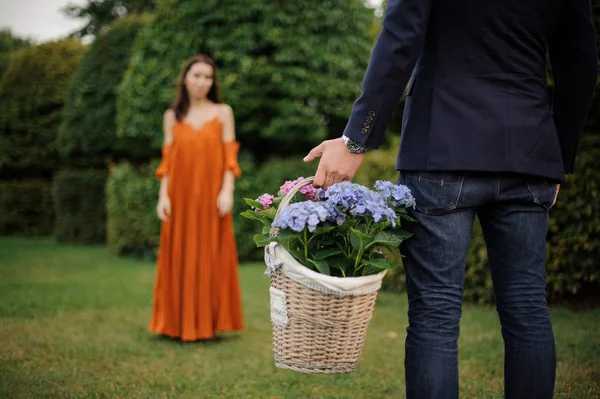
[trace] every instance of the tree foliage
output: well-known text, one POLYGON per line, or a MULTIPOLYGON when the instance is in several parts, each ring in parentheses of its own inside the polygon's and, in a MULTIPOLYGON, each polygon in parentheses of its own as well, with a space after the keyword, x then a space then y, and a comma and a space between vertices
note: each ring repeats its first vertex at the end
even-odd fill
POLYGON ((21 51, 12 60, 0 83, 0 149, 0 176, 26 177, 49 176, 56 167, 57 157, 55 142, 62 115, 62 110, 70 81, 85 50, 84 46, 71 38, 56 42, 50 42, 21 51))
POLYGON ((88 166, 103 165, 118 151, 116 136, 116 100, 117 90, 126 68, 135 37, 145 18, 138 16, 129 16, 119 20, 107 31, 97 37, 79 65, 70 86, 64 110, 62 123, 58 138, 58 153, 71 164, 88 166))
POLYGON ((203 52, 218 62, 224 100, 233 107, 236 117, 238 137, 245 149, 250 149, 260 158, 272 153, 285 154, 303 152, 331 133, 339 136, 347 119, 352 104, 359 92, 372 44, 367 32, 372 20, 372 10, 366 8, 361 0, 308 0, 302 3, 265 0, 252 1, 232 0, 224 4, 215 0, 196 2, 167 0, 160 3, 152 20, 139 34, 118 101, 118 134, 123 137, 143 138, 156 150, 162 144, 162 115, 173 99, 176 78, 183 63, 192 55, 203 52))
POLYGON ((86 21, 85 25, 80 29, 72 34, 77 37, 96 36, 108 29, 115 21, 127 15, 139 15, 153 10, 158 0, 88 0, 85 5, 81 5, 70 3, 62 10, 67 16, 78 19, 82 19, 86 21))
POLYGON ((0 32, 0 79, 8 66, 10 61, 11 53, 15 52, 15 51, 29 47, 32 45, 30 40, 13 35, 11 31, 7 29, 2 29, 0 32))

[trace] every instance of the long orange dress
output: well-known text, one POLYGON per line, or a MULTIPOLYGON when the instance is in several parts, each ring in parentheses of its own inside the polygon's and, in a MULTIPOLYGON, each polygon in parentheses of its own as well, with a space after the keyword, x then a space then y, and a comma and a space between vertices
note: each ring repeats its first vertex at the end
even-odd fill
POLYGON ((171 203, 171 213, 169 221, 162 223, 152 315, 149 330, 155 333, 189 341, 213 338, 216 332, 241 330, 243 326, 238 274, 238 260, 231 213, 219 218, 217 206, 217 197, 222 185, 224 171, 229 170, 237 177, 241 175, 237 162, 238 142, 224 143, 222 139, 222 122, 217 117, 197 129, 184 122, 177 122, 172 129, 173 143, 163 148, 163 160, 156 172, 158 179, 169 174, 168 192, 171 203))

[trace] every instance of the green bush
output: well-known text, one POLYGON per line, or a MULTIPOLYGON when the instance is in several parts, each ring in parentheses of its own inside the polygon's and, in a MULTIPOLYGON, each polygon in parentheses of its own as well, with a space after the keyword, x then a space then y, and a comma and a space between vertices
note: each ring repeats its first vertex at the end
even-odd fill
MULTIPOLYGON (((120 254, 132 254, 150 258, 154 258, 159 243, 160 225, 155 209, 160 184, 155 178, 153 172, 158 163, 154 162, 150 166, 136 170, 128 163, 119 164, 110 174, 106 185, 107 207, 107 240, 109 248, 114 252, 120 254)), ((258 260, 262 258, 262 253, 254 244, 253 237, 256 232, 256 225, 250 221, 241 217, 240 213, 248 208, 242 198, 255 198, 266 192, 274 194, 285 180, 295 179, 300 176, 313 176, 316 165, 306 164, 299 158, 293 161, 276 159, 266 163, 260 168, 256 170, 254 162, 250 156, 242 154, 240 158, 240 166, 244 175, 236 183, 234 206, 233 212, 238 254, 240 261, 258 260)))
POLYGON ((253 167, 252 161, 241 159, 240 164, 244 174, 236 183, 234 209, 233 211, 237 245, 239 258, 244 261, 259 260, 264 257, 262 249, 258 249, 254 243, 253 236, 258 233, 256 223, 240 216, 240 213, 248 209, 248 205, 244 202, 244 198, 250 198, 254 199, 265 193, 276 195, 279 188, 286 180, 294 180, 300 177, 308 177, 314 175, 317 165, 316 161, 310 164, 304 163, 300 156, 290 159, 274 159, 267 162, 258 168, 253 167))
POLYGON ((4 72, 7 70, 7 69, 11 59, 12 53, 18 50, 26 48, 31 46, 31 42, 27 39, 21 38, 16 36, 12 34, 10 30, 6 29, 0 29, 0 80, 4 72))
POLYGON ((372 44, 367 32, 372 20, 372 10, 367 9, 362 0, 309 0, 302 2, 276 2, 268 0, 244 1, 229 1, 226 6, 215 0, 193 2, 166 0, 159 4, 153 18, 140 32, 118 97, 117 114, 118 136, 144 139, 156 150, 162 145, 162 115, 173 99, 176 78, 185 60, 193 54, 202 53, 210 55, 220 67, 220 77, 225 101, 231 105, 236 115, 238 136, 244 148, 249 149, 261 163, 270 154, 282 155, 303 153, 329 134, 339 135, 348 117, 351 106, 359 92, 372 44))
POLYGON ((0 181, 0 235, 18 234, 31 235, 44 235, 51 234, 53 222, 53 211, 52 204, 51 183, 43 180, 31 180, 27 181, 0 181))
MULTIPOLYGON (((550 213, 550 225, 548 237, 547 268, 547 296, 550 301, 572 300, 583 299, 589 294, 596 295, 600 286, 600 271, 597 266, 600 258, 600 139, 593 137, 584 137, 580 146, 580 150, 576 161, 575 172, 561 188, 557 203, 550 213)), ((485 244, 477 222, 475 232, 468 254, 465 293, 466 299, 483 303, 493 302, 492 284, 488 268, 485 244)))
POLYGON ((548 246, 548 293, 551 299, 556 300, 584 296, 590 293, 597 295, 600 290, 600 215, 600 139, 596 137, 587 137, 582 142, 576 164, 575 174, 571 176, 566 184, 561 187, 556 206, 551 212, 551 219, 548 246))
MULTIPOLYGON (((58 150, 61 157, 71 164, 90 166, 104 166, 109 159, 117 157, 116 122, 116 102, 117 88, 126 70, 134 40, 145 18, 137 16, 130 16, 119 20, 107 31, 96 38, 79 65, 70 85, 63 114, 63 119, 58 137, 58 150)), ((133 147, 128 151, 135 151, 133 147)))
POLYGON ((91 169, 83 170, 61 170, 55 174, 53 185, 53 199, 55 214, 54 234, 58 241, 80 243, 97 243, 104 242, 106 226, 105 195, 105 186, 107 175, 106 169, 97 170, 91 169))
MULTIPOLYGON (((582 141, 577 159, 575 172, 561 188, 557 203, 550 213, 550 226, 548 235, 547 292, 548 299, 553 302, 564 300, 584 300, 589 295, 598 295, 600 287, 600 271, 598 264, 600 257, 600 140, 596 137, 585 137, 582 141)), ((494 301, 492 284, 488 264, 484 238, 478 220, 474 223, 473 235, 468 252, 465 276, 465 300, 481 303, 490 303, 494 301)), ((386 288, 396 291, 403 291, 405 287, 404 273, 400 269, 385 279, 386 288)))
POLYGON ((117 254, 129 254, 152 259, 156 257, 160 233, 160 222, 155 212, 160 183, 154 178, 154 170, 159 165, 156 161, 147 166, 138 170, 126 162, 117 166, 112 170, 106 184, 107 239, 108 249, 117 254))
POLYGON ((57 157, 55 142, 59 127, 68 86, 71 78, 85 50, 84 46, 73 40, 67 39, 57 42, 50 42, 21 51, 14 56, 0 83, 0 146, 0 177, 15 176, 28 177, 49 176, 56 167, 57 157))

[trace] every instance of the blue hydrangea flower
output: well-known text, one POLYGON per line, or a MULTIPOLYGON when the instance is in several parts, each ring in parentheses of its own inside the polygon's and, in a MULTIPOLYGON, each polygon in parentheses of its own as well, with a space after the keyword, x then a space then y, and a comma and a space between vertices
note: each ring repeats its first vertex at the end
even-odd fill
POLYGON ((360 215, 373 217, 375 222, 386 220, 390 222, 395 226, 396 216, 395 212, 388 204, 384 196, 363 186, 347 182, 342 182, 331 186, 328 190, 320 193, 321 199, 334 206, 343 213, 348 213, 354 216, 360 215))
POLYGON ((285 208, 277 217, 272 224, 272 227, 282 228, 283 229, 288 228, 297 232, 302 232, 307 226, 310 233, 314 231, 320 223, 324 222, 332 217, 332 208, 324 203, 308 201, 303 202, 293 203, 285 208))
POLYGON ((393 207, 403 206, 409 208, 407 207, 412 207, 414 209, 416 205, 414 197, 413 197, 409 188, 403 185, 394 184, 388 181, 382 181, 380 180, 375 182, 375 190, 379 192, 384 197, 388 200, 393 207))
POLYGON ((325 191, 320 191, 320 199, 326 201, 331 204, 341 207, 342 210, 351 210, 357 203, 362 202, 372 194, 372 191, 363 186, 347 182, 341 182, 343 183, 338 183, 331 186, 325 191))

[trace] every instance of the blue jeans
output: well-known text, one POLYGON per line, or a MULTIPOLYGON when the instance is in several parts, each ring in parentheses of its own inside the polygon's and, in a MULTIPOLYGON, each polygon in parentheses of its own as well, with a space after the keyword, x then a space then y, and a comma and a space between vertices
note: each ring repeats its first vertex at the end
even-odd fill
POLYGON ((467 253, 476 214, 480 220, 487 248, 497 310, 501 322, 505 353, 504 365, 505 383, 505 399, 539 399, 552 398, 555 379, 556 361, 554 337, 545 294, 546 279, 545 264, 549 211, 556 195, 556 184, 536 177, 479 173, 403 172, 398 182, 410 188, 416 200, 417 208, 409 214, 419 222, 403 224, 406 229, 415 234, 401 245, 407 282, 409 328, 407 328, 405 368, 408 399, 454 399, 459 397, 458 376, 458 338, 464 287, 464 275, 467 253))

